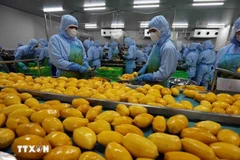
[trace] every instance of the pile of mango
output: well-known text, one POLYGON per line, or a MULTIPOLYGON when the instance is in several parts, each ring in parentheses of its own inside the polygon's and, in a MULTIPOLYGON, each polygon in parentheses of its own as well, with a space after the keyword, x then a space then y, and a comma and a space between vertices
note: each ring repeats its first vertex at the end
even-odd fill
POLYGON ((0 149, 2 150, 10 146, 13 152, 21 159, 31 159, 56 160, 60 159, 73 160, 131 160, 135 159, 140 160, 153 160, 160 156, 164 155, 164 160, 212 160, 223 159, 240 160, 240 150, 239 146, 240 142, 239 134, 229 129, 222 129, 221 125, 212 121, 203 121, 196 123, 194 127, 188 128, 189 122, 187 118, 183 115, 176 115, 171 117, 167 120, 162 116, 154 116, 147 113, 147 109, 141 106, 126 106, 122 104, 118 104, 115 111, 111 110, 102 112, 102 106, 96 106, 92 107, 87 100, 80 98, 73 100, 71 105, 55 100, 48 101, 40 103, 28 93, 19 93, 15 90, 11 88, 6 88, 1 91, 0 127, 0 149), (17 145, 48 146, 50 151, 46 154, 42 149, 38 152, 19 152, 17 145), (96 147, 97 143, 105 147, 104 156, 92 151, 96 147), (149 128, 153 129, 153 133, 145 137, 142 129, 149 128))
POLYGON ((124 74, 118 78, 121 80, 125 80, 125 81, 134 79, 135 78, 138 76, 138 72, 134 72, 131 74, 124 74))
POLYGON ((191 90, 186 90, 182 93, 187 97, 192 98, 201 103, 200 104, 200 105, 195 107, 194 110, 196 110, 204 112, 213 112, 217 113, 226 114, 240 115, 240 94, 236 94, 232 96, 232 95, 224 93, 217 94, 210 92, 206 94, 201 94, 198 92, 191 90))

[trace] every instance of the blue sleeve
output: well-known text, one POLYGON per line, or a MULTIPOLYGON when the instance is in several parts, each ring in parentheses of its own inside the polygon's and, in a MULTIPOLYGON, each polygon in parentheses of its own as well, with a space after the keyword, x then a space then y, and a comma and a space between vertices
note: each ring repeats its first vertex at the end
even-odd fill
POLYGON ((24 50, 22 49, 18 49, 15 56, 15 60, 21 60, 24 53, 24 50))
POLYGON ((134 60, 134 51, 135 53, 134 47, 131 46, 128 50, 128 52, 126 56, 125 56, 127 60, 134 60))
POLYGON ((48 48, 50 59, 52 64, 58 68, 64 70, 69 70, 71 65, 74 63, 68 61, 63 58, 61 54, 68 54, 66 53, 61 53, 60 47, 60 43, 58 39, 55 37, 51 37, 51 39, 50 39, 48 48))
POLYGON ((203 53, 199 54, 197 64, 200 64, 203 60, 205 52, 201 52, 203 53))
POLYGON ((42 48, 40 51, 39 57, 39 61, 42 61, 46 56, 47 58, 47 53, 45 49, 46 48, 42 48))
POLYGON ((173 48, 167 48, 162 52, 161 57, 160 66, 158 71, 153 73, 153 80, 156 81, 160 81, 160 82, 165 80, 176 70, 177 62, 177 57, 176 53, 177 54, 175 49, 173 48))
POLYGON ((92 47, 90 47, 87 52, 87 57, 88 61, 92 61, 93 60, 93 56, 94 52, 92 47))
POLYGON ((108 53, 108 59, 111 60, 112 58, 112 48, 109 48, 108 53))
POLYGON ((186 58, 185 64, 188 66, 191 66, 193 62, 193 60, 191 56, 192 55, 188 55, 186 58))

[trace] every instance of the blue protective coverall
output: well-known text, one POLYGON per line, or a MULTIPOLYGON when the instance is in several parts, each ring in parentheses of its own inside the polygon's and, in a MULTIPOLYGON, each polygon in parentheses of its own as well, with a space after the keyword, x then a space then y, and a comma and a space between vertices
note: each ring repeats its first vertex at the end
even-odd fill
MULTIPOLYGON (((39 43, 36 39, 32 39, 28 42, 30 43, 27 45, 22 46, 18 48, 16 53, 15 56, 15 60, 19 60, 32 59, 36 58, 37 50, 38 45, 39 47, 39 43)), ((27 66, 22 62, 18 62, 18 67, 22 68, 24 70, 28 70, 27 66)))
POLYGON ((133 40, 130 38, 128 37, 124 39, 124 42, 127 47, 128 47, 128 51, 127 51, 126 55, 122 56, 124 57, 125 60, 126 58, 125 72, 129 74, 133 73, 135 68, 136 68, 136 66, 135 62, 137 55, 137 49, 135 45, 134 44, 133 40))
POLYGON ((146 63, 148 59, 148 57, 147 53, 142 52, 138 47, 137 49, 137 62, 140 66, 142 63, 146 63))
POLYGON ((118 56, 118 54, 119 52, 117 48, 118 48, 118 46, 117 42, 113 41, 110 46, 108 52, 108 60, 116 60, 118 56))
POLYGON ((100 59, 104 58, 103 57, 103 49, 100 44, 99 41, 95 41, 96 47, 98 48, 100 55, 100 59))
POLYGON ((96 48, 97 44, 96 42, 92 43, 92 41, 90 47, 87 52, 87 57, 89 64, 91 67, 95 67, 97 68, 101 67, 100 54, 100 53, 97 47, 96 48))
POLYGON ((39 51, 39 59, 40 65, 46 65, 44 66, 49 65, 50 65, 49 62, 49 58, 48 47, 48 43, 45 39, 41 38, 40 40, 39 38, 39 41, 41 45, 42 46, 38 49, 39 51))
POLYGON ((203 42, 203 52, 199 53, 198 60, 197 62, 198 66, 195 80, 197 83, 197 85, 202 85, 206 87, 204 88, 208 88, 208 83, 210 79, 210 74, 213 69, 214 64, 216 59, 216 55, 214 51, 213 52, 214 47, 211 41, 210 40, 206 40, 208 41, 203 42))
POLYGON ((160 38, 156 43, 156 44, 152 50, 147 62, 144 66, 139 72, 139 77, 135 80, 142 81, 149 81, 162 82, 162 85, 167 86, 167 81, 170 76, 175 72, 177 65, 177 60, 178 62, 177 55, 177 51, 174 45, 170 39, 171 33, 171 31, 168 23, 164 16, 156 16, 150 21, 149 26, 150 30, 152 28, 159 30, 161 34, 160 38))
POLYGON ((60 33, 52 36, 49 41, 49 48, 48 46, 49 52, 50 60, 53 65, 56 66, 57 70, 56 76, 74 77, 77 78, 85 78, 84 73, 87 73, 89 68, 85 51, 81 41, 76 37, 72 37, 68 34, 66 30, 67 30, 68 26, 73 26, 78 27, 78 22, 73 16, 69 15, 63 15, 61 19, 60 29, 60 33))

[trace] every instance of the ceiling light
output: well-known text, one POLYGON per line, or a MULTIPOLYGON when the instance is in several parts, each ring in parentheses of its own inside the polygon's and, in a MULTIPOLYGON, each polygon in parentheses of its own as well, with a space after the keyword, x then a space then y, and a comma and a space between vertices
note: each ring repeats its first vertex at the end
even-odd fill
POLYGON ((172 28, 188 28, 188 23, 173 23, 172 26, 172 28))
POLYGON ((90 27, 86 27, 85 25, 85 29, 94 29, 98 27, 96 26, 90 27))
POLYGON ((148 0, 150 1, 144 0, 146 1, 134 1, 133 5, 134 4, 153 4, 161 2, 158 0, 148 0))
POLYGON ((142 21, 140 24, 140 28, 148 28, 149 21, 142 21))
POLYGON ((124 24, 122 23, 112 23, 111 26, 111 28, 124 28, 124 24))
POLYGON ((105 6, 105 3, 91 3, 87 4, 84 4, 84 7, 94 7, 105 6))
POLYGON ((221 2, 217 3, 194 3, 191 5, 196 6, 211 6, 220 5, 224 5, 224 2, 221 2))
POLYGON ((97 24, 92 24, 86 23, 85 26, 85 28, 89 29, 93 28, 97 28, 97 24))
POLYGON ((63 8, 61 7, 50 7, 52 8, 48 7, 50 8, 43 8, 43 11, 46 12, 56 12, 63 11, 63 8))
POLYGON ((103 10, 107 8, 105 7, 96 7, 92 8, 85 8, 83 9, 87 11, 92 10, 103 10))
POLYGON ((223 1, 225 0, 193 0, 193 2, 216 2, 223 1))
POLYGON ((225 24, 217 24, 211 23, 213 24, 209 24, 208 23, 207 28, 224 28, 225 26, 225 24))
POLYGON ((161 6, 159 5, 134 5, 133 8, 155 8, 161 6))

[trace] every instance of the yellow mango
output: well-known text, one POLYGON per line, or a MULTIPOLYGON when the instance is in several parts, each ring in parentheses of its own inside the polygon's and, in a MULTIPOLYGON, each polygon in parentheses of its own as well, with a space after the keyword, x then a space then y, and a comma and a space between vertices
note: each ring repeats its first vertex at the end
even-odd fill
POLYGON ((137 90, 136 91, 140 92, 141 93, 146 94, 147 93, 147 89, 139 87, 135 89, 137 90))
POLYGON ((156 103, 163 104, 161 105, 165 106, 169 103, 164 99, 159 97, 156 98, 156 103))
POLYGON ((83 116, 81 112, 77 109, 73 108, 68 108, 61 111, 61 116, 62 118, 73 117, 78 117, 83 118, 83 116))
POLYGON ((164 97, 164 95, 172 95, 172 93, 170 89, 168 88, 163 88, 161 89, 161 93, 164 97))
POLYGON ((132 118, 125 116, 119 116, 121 117, 116 117, 114 118, 112 123, 110 124, 113 126, 115 126, 123 124, 132 124, 133 121, 132 118))
POLYGON ((205 130, 200 128, 196 128, 192 127, 193 128, 186 128, 181 131, 181 137, 184 138, 191 138, 202 142, 206 144, 210 144, 218 141, 216 137, 212 134, 209 132, 205 130))
POLYGON ((17 110, 25 108, 26 109, 30 108, 29 107, 23 104, 15 104, 10 106, 9 106, 2 109, 1 113, 3 113, 7 116, 12 112, 17 110))
POLYGON ((217 135, 218 133, 221 129, 221 125, 218 123, 212 121, 208 121, 209 120, 205 121, 201 121, 197 123, 196 122, 194 126, 198 128, 204 129, 204 130, 208 131, 214 135, 217 135))
POLYGON ((30 123, 29 119, 28 118, 24 116, 19 116, 21 117, 11 117, 7 119, 6 123, 6 127, 14 131, 16 130, 14 129, 16 129, 18 125, 26 123, 30 123))
POLYGON ((107 160, 99 154, 96 153, 91 151, 87 151, 87 152, 82 153, 79 158, 78 160, 107 160))
POLYGON ((103 120, 99 119, 101 120, 97 120, 94 122, 88 123, 87 127, 91 129, 97 134, 101 133, 103 131, 109 131, 111 130, 111 126, 107 121, 103 120))
POLYGON ((236 100, 233 104, 233 106, 235 106, 240 107, 240 100, 236 100))
POLYGON ((206 95, 207 94, 203 94, 197 93, 194 95, 194 99, 199 102, 200 102, 205 99, 206 95))
POLYGON ((169 133, 173 134, 177 134, 181 132, 183 129, 188 127, 188 119, 183 115, 177 115, 170 117, 167 122, 167 125, 169 133))
POLYGON ((49 117, 45 119, 44 119, 42 123, 42 126, 47 133, 49 133, 55 131, 59 131, 63 132, 64 131, 62 122, 57 118, 55 117, 49 117))
POLYGON ((73 133, 73 139, 76 144, 80 147, 88 150, 92 150, 94 147, 96 143, 96 135, 93 130, 89 129, 91 128, 84 127, 80 127, 80 128, 75 129, 73 133))
POLYGON ((4 126, 6 121, 6 116, 2 113, 0 113, 0 128, 4 126))
POLYGON ((138 134, 142 136, 144 135, 142 131, 143 130, 141 130, 137 127, 133 125, 129 124, 122 124, 114 127, 115 131, 125 136, 125 135, 129 133, 133 133, 138 134))
POLYGON ((239 160, 240 158, 240 148, 235 145, 227 143, 221 142, 215 142, 217 143, 213 143, 209 146, 214 150, 214 152, 218 158, 233 160, 239 160))
POLYGON ((152 126, 152 127, 155 132, 165 132, 166 130, 166 121, 164 117, 162 116, 157 116, 153 119, 152 126))
POLYGON ((211 103, 215 102, 217 99, 217 97, 214 93, 210 92, 208 93, 207 93, 204 99, 205 100, 211 103))
POLYGON ((203 100, 200 102, 200 105, 205 106, 211 109, 214 107, 212 105, 209 101, 203 100))
POLYGON ((68 105, 60 103, 61 104, 56 104, 50 105, 49 109, 55 109, 61 111, 65 109, 67 109, 71 107, 69 106, 68 108, 68 105))
POLYGON ((172 95, 174 96, 178 96, 180 92, 179 93, 179 89, 175 88, 171 88, 172 95))
POLYGON ((6 105, 2 104, 1 103, 1 98, 0 101, 0 114, 4 107, 5 109, 6 107, 6 105))
POLYGON ((34 106, 39 104, 38 100, 34 98, 29 98, 23 103, 26 105, 31 108, 34 106))
POLYGON ((71 132, 72 132, 77 128, 85 126, 87 126, 88 122, 89 123, 88 119, 84 118, 74 117, 70 117, 66 118, 63 122, 63 125, 65 129, 71 132))
POLYGON ((85 116, 89 110, 91 108, 93 108, 89 105, 84 104, 80 105, 79 105, 77 109, 85 116))
POLYGON ((240 115, 240 107, 236 106, 230 106, 226 109, 226 113, 229 114, 240 115))
POLYGON ((163 98, 168 104, 175 103, 176 103, 176 100, 170 95, 167 95, 163 96, 163 98))
POLYGON ((44 138, 50 143, 53 148, 60 146, 67 145, 72 145, 72 142, 69 136, 65 133, 58 131, 54 131, 50 133, 44 138))
POLYGON ((91 123, 102 111, 102 106, 97 106, 90 108, 87 113, 86 116, 86 117, 91 123))
POLYGON ((152 85, 146 84, 142 87, 148 90, 152 87, 150 86, 152 85))
POLYGON ((5 128, 0 128, 0 149, 3 149, 11 145, 13 142, 15 138, 15 134, 11 129, 5 128))
POLYGON ((226 111, 222 108, 217 107, 215 108, 214 108, 210 111, 212 112, 222 114, 226 114, 226 111))
POLYGON ((220 130, 217 135, 218 141, 221 142, 229 143, 234 145, 239 146, 240 144, 240 139, 238 133, 235 132, 229 129, 222 129, 224 130, 220 130))
POLYGON ((180 104, 181 103, 183 105, 184 109, 191 110, 193 109, 193 106, 191 102, 185 100, 181 100, 180 104))
POLYGON ((185 109, 184 105, 180 103, 170 103, 172 104, 168 104, 167 107, 181 109, 185 109))
POLYGON ((156 84, 151 87, 154 89, 160 90, 164 88, 162 85, 156 84))
POLYGON ((199 157, 202 160, 216 160, 216 157, 212 148, 205 144, 197 140, 189 138, 184 138, 182 139, 181 140, 182 146, 184 151, 185 151, 199 157))
POLYGON ((152 122, 154 117, 150 114, 146 113, 142 113, 142 114, 137 115, 134 119, 133 121, 136 126, 140 128, 145 128, 149 126, 152 122))
POLYGON ((22 116, 25 116, 29 118, 32 114, 36 112, 35 110, 28 108, 22 108, 24 109, 19 109, 12 112, 8 115, 8 119, 10 117, 22 116))
POLYGON ((81 153, 81 152, 80 148, 74 146, 68 145, 62 145, 64 146, 59 146, 53 149, 47 154, 44 156, 43 160, 58 160, 63 159, 68 160, 72 159, 70 160, 76 160, 80 157, 81 153))
POLYGON ((161 98, 162 96, 163 95, 159 94, 159 92, 150 92, 145 95, 151 95, 155 97, 156 98, 161 98))
POLYGON ((234 94, 233 97, 236 101, 239 100, 240 100, 240 94, 234 94))
POLYGON ((123 139, 123 145, 134 157, 139 158, 143 157, 147 158, 151 158, 155 159, 159 154, 158 155, 158 151, 157 147, 153 142, 146 138, 137 134, 132 133, 128 133, 123 139))
POLYGON ((219 107, 225 109, 231 106, 226 102, 222 101, 215 101, 217 102, 213 102, 212 105, 214 108, 219 107))
POLYGON ((154 134, 150 134, 148 138, 151 141, 157 146, 159 154, 160 153, 164 153, 172 151, 180 151, 182 146, 181 143, 181 141, 178 136, 166 134, 164 133, 152 133, 154 134))
POLYGON ((200 105, 196 106, 193 110, 203 112, 210 112, 211 111, 210 108, 202 105, 200 105))
POLYGON ((16 131, 16 132, 19 137, 24 135, 31 134, 37 135, 43 137, 47 136, 46 135, 46 131, 37 123, 24 123, 26 124, 21 124, 17 126, 16 131))
POLYGON ((117 112, 122 116, 129 116, 130 112, 128 107, 126 105, 122 104, 118 104, 116 107, 116 112, 117 112))
POLYGON ((83 104, 87 105, 91 105, 90 104, 86 99, 80 98, 76 98, 78 99, 73 99, 72 103, 72 107, 73 106, 76 108, 78 108, 78 106, 83 104))
POLYGON ((194 97, 198 92, 191 90, 184 90, 183 92, 184 96, 188 97, 189 98, 194 98, 194 97))
POLYGON ((112 122, 115 117, 119 117, 121 115, 119 113, 115 111, 109 111, 111 110, 103 112, 97 116, 95 120, 100 120, 101 119, 106 121, 110 123, 112 123, 112 122))
POLYGON ((128 150, 121 145, 115 142, 112 142, 108 144, 105 151, 105 155, 107 160, 132 160, 132 157, 128 150))
POLYGON ((124 136, 121 134, 117 132, 113 131, 105 131, 101 132, 101 133, 97 135, 97 140, 99 144, 106 146, 111 142, 115 142, 121 144, 122 144, 122 141, 124 136))
MULTIPOLYGON (((51 146, 47 140, 42 137, 35 135, 29 134, 27 135, 26 135, 16 138, 13 143, 11 147, 12 151, 19 157, 23 159, 32 159, 36 160, 38 159, 42 159, 46 153, 45 152, 47 151, 43 150, 39 151, 41 152, 30 152, 30 148, 28 146, 27 152, 23 152, 23 148, 21 152, 18 151, 18 146, 21 145, 26 145, 39 146, 43 146, 50 151, 51 151, 51 146)), ((36 147, 33 148, 36 149, 36 147)))
POLYGON ((147 158, 138 158, 135 160, 153 160, 155 159, 147 158))
POLYGON ((164 160, 200 160, 200 158, 192 154, 184 152, 176 151, 172 151, 174 152, 168 152, 164 154, 164 160))
POLYGON ((231 105, 232 105, 235 100, 231 95, 223 93, 219 94, 217 96, 217 101, 222 101, 226 102, 231 105))
POLYGON ((138 98, 133 96, 131 96, 127 98, 127 102, 132 103, 139 103, 138 98))
POLYGON ((26 101, 28 98, 32 98, 32 95, 28 93, 22 93, 21 92, 20 97, 22 101, 26 101))
POLYGON ((145 107, 139 106, 130 106, 129 108, 131 117, 134 117, 142 113, 147 113, 147 109, 145 107))
POLYGON ((62 103, 58 100, 49 100, 45 102, 45 104, 54 105, 58 105, 62 103))
POLYGON ((38 123, 42 123, 44 119, 48 118, 49 117, 56 117, 56 118, 60 117, 60 114, 58 110, 54 109, 45 109, 41 110, 32 114, 30 118, 32 122, 38 123))
POLYGON ((21 104, 21 98, 19 96, 12 94, 8 95, 6 95, 3 100, 4 104, 7 106, 9 106, 15 104, 21 104))

